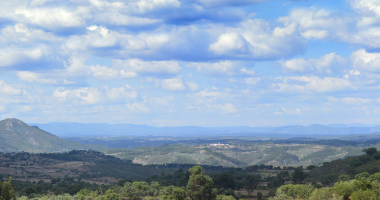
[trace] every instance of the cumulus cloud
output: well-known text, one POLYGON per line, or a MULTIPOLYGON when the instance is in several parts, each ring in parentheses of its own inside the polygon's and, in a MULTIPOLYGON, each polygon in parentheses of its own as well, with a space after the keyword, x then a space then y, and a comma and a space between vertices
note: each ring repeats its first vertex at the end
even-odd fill
POLYGON ((94 88, 89 87, 76 89, 67 89, 63 87, 60 87, 54 91, 52 96, 59 101, 64 102, 71 102, 78 105, 85 105, 104 104, 118 102, 126 102, 130 99, 134 99, 137 98, 137 91, 129 91, 124 87, 117 88, 113 88, 109 89, 108 87, 94 88))
POLYGON ((273 30, 269 29, 269 23, 263 20, 256 19, 254 20, 249 19, 243 22, 236 28, 230 28, 226 30, 226 33, 221 34, 216 42, 209 45, 209 50, 218 56, 222 55, 227 57, 264 60, 267 59, 274 59, 280 57, 286 57, 294 54, 300 51, 304 48, 305 42, 299 34, 295 25, 288 25, 284 27, 277 27, 273 30))
POLYGON ((17 48, 9 47, 0 50, 0 67, 9 67, 14 65, 21 64, 32 61, 32 62, 37 61, 44 57, 44 56, 48 54, 45 50, 44 48, 37 48, 29 49, 17 48))
POLYGON ((255 78, 245 78, 244 81, 247 85, 255 85, 262 80, 260 79, 262 78, 257 77, 255 78))
POLYGON ((352 44, 362 45, 369 49, 376 49, 380 47, 380 37, 378 33, 380 29, 379 27, 375 26, 378 22, 380 17, 377 11, 379 6, 377 1, 367 0, 360 1, 356 0, 352 0, 351 4, 354 9, 359 10, 360 15, 350 14, 346 15, 341 13, 334 12, 323 9, 309 8, 301 8, 293 10, 289 16, 280 17, 278 20, 288 26, 295 26, 304 38, 309 39, 318 39, 331 40, 349 43, 352 44))
POLYGON ((178 77, 170 79, 165 79, 161 80, 161 84, 162 86, 165 90, 174 91, 182 91, 186 88, 182 79, 182 76, 178 76, 178 77))
POLYGON ((133 78, 141 76, 159 76, 176 75, 180 73, 182 69, 177 62, 173 61, 145 61, 138 59, 134 59, 122 60, 116 59, 112 60, 113 64, 112 66, 102 66, 98 65, 94 66, 90 65, 90 66, 85 65, 81 59, 73 58, 71 61, 71 65, 64 70, 58 70, 57 73, 64 73, 70 76, 85 76, 108 80, 109 79, 114 79, 133 78))
POLYGON ((191 91, 197 91, 199 89, 199 85, 193 82, 186 82, 188 87, 191 91))
POLYGON ((346 97, 342 98, 328 97, 328 101, 334 103, 342 103, 350 105, 358 105, 367 104, 373 102, 377 102, 380 100, 376 99, 359 98, 355 97, 346 97))
POLYGON ((224 105, 219 105, 219 107, 223 112, 228 113, 236 113, 237 111, 237 110, 234 105, 227 103, 224 105))
POLYGON ((79 9, 75 11, 70 10, 62 8, 30 8, 28 9, 24 8, 20 8, 15 10, 15 14, 19 16, 23 16, 25 22, 45 28, 50 29, 58 29, 72 27, 79 27, 85 23, 84 19, 79 15, 84 11, 79 9))
POLYGON ((191 67, 196 68, 198 72, 209 75, 216 76, 233 76, 246 75, 251 76, 255 75, 255 71, 253 70, 248 69, 244 66, 245 64, 241 62, 231 61, 223 61, 219 62, 212 63, 196 62, 191 62, 187 64, 187 67, 191 67))
POLYGON ((283 82, 280 83, 274 83, 273 87, 275 87, 274 91, 284 93, 323 93, 339 91, 346 90, 351 90, 355 89, 353 85, 347 80, 342 78, 329 77, 321 78, 314 76, 304 76, 300 77, 296 76, 291 76, 287 77, 280 77, 276 79, 283 82))
POLYGON ((198 0, 198 2, 199 2, 205 6, 209 7, 224 6, 239 6, 255 4, 263 3, 269 0, 217 0, 219 1, 211 0, 198 0))
POLYGON ((363 49, 359 49, 351 54, 350 59, 352 60, 353 66, 354 68, 358 70, 362 70, 374 72, 379 72, 380 70, 380 53, 369 53, 365 50, 363 49))
POLYGON ((35 82, 43 84, 49 84, 49 85, 53 84, 57 84, 57 81, 53 79, 49 79, 41 78, 39 74, 37 73, 32 72, 28 71, 20 71, 16 73, 18 74, 17 75, 21 80, 31 82, 35 82))
POLYGON ((315 72, 327 74, 331 74, 334 72, 338 73, 343 71, 344 70, 347 63, 347 59, 334 53, 329 53, 331 54, 326 54, 326 55, 317 59, 304 59, 302 58, 289 60, 283 61, 285 60, 279 61, 279 62, 283 72, 296 72, 300 73, 315 72))
POLYGON ((21 89, 16 87, 14 87, 10 85, 5 83, 5 81, 1 80, 0 81, 0 94, 11 95, 20 95, 24 93, 25 92, 21 89))
POLYGON ((157 106, 161 106, 170 107, 170 101, 171 103, 174 99, 174 97, 152 97, 154 98, 150 98, 149 102, 154 105, 157 106))

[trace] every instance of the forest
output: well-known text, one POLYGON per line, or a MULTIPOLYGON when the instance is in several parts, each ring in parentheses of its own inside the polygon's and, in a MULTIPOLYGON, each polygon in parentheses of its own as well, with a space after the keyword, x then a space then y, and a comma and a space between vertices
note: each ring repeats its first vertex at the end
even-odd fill
MULTIPOLYGON (((159 173, 145 177, 123 175, 112 173, 97 172, 92 175, 100 174, 103 178, 107 175, 114 178, 116 182, 103 182, 99 183, 93 182, 88 177, 73 173, 62 176, 50 177, 46 178, 37 174, 29 174, 30 180, 26 181, 19 178, 15 180, 18 174, 2 174, 0 178, 5 181, 1 184, 0 195, 3 200, 14 199, 91 199, 107 200, 120 199, 216 199, 220 200, 247 199, 378 199, 380 192, 380 152, 374 147, 363 149, 364 155, 326 162, 319 166, 311 165, 294 167, 290 166, 254 165, 241 168, 235 167, 228 168, 212 166, 174 165, 176 164, 143 166, 119 159, 99 152, 79 150, 64 153, 38 154, 19 153, 15 154, 2 154, 5 159, 28 161, 34 167, 38 167, 39 160, 31 161, 37 156, 49 160, 43 160, 45 164, 60 160, 64 164, 70 161, 101 163, 104 171, 112 171, 115 166, 133 166, 145 172, 151 170, 159 170, 159 173)), ((19 168, 6 163, 1 164, 1 170, 19 168)))

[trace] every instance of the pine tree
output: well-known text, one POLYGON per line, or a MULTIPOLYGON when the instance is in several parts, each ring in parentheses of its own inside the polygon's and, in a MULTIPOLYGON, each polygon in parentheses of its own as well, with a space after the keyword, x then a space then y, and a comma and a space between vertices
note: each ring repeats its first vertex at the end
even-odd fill
POLYGON ((0 180, 0 199, 3 200, 16 200, 16 197, 13 190, 12 183, 12 177, 10 177, 7 182, 2 183, 0 180))
POLYGON ((191 173, 188 183, 187 188, 187 192, 190 199, 195 200, 215 200, 216 198, 216 194, 214 190, 213 192, 213 186, 214 184, 213 179, 208 176, 203 174, 203 168, 200 166, 195 166, 189 170, 191 173))

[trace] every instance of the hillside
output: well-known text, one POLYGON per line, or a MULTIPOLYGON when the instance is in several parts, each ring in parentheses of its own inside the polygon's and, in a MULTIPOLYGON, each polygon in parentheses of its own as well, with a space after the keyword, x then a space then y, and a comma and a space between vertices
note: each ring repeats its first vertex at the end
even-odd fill
POLYGON ((225 140, 227 145, 222 145, 212 146, 209 144, 185 145, 180 144, 170 145, 165 145, 153 147, 139 147, 127 149, 107 149, 104 153, 124 159, 131 160, 135 163, 146 165, 153 164, 179 163, 184 164, 213 165, 218 165, 228 167, 240 167, 250 165, 258 165, 263 164, 277 166, 294 166, 321 165, 322 163, 350 156, 357 156, 363 154, 362 149, 369 146, 379 146, 379 144, 369 144, 361 146, 357 143, 337 140, 329 141, 309 141, 310 145, 302 141, 294 141, 286 144, 282 143, 278 144, 272 143, 256 143, 252 141, 248 143, 240 140, 225 140))
POLYGON ((45 152, 61 152, 68 151, 74 149, 98 149, 96 150, 106 149, 107 147, 100 145, 95 145, 83 144, 64 140, 37 127, 32 127, 20 120, 12 118, 10 118, 0 121, 0 152, 19 152, 21 151, 34 153, 45 152))

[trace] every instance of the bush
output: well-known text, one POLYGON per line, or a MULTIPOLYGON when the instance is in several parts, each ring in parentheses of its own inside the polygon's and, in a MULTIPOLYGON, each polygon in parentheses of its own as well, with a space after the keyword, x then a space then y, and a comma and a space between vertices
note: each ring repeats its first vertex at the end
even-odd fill
POLYGON ((380 152, 375 152, 372 156, 374 159, 379 160, 380 158, 380 152))
POLYGON ((314 200, 327 199, 331 199, 333 196, 334 188, 333 188, 325 187, 327 188, 322 188, 314 190, 311 194, 309 198, 309 200, 314 200))
POLYGON ((359 191, 355 191, 352 195, 350 199, 353 200, 366 200, 379 199, 378 197, 373 191, 369 190, 357 190, 359 191))
POLYGON ((315 189, 313 186, 307 185, 299 185, 287 184, 289 185, 284 185, 278 188, 276 194, 277 194, 276 196, 284 194, 289 197, 296 198, 307 199, 315 189))
POLYGON ((257 192, 257 199, 260 200, 263 198, 263 194, 261 192, 257 192))
POLYGON ((367 172, 363 172, 361 173, 356 175, 355 178, 356 179, 365 178, 369 177, 369 173, 367 172))

